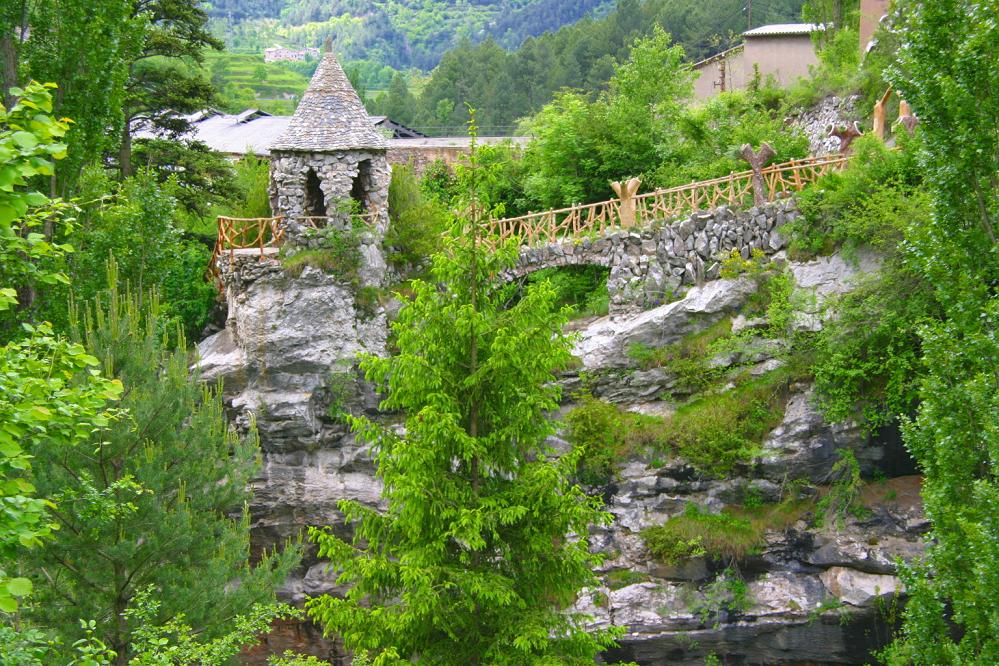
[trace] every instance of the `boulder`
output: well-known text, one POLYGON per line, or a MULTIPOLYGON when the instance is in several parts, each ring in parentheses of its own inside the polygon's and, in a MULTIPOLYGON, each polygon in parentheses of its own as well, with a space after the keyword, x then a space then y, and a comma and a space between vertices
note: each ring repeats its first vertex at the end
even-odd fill
POLYGON ((897 576, 866 573, 843 567, 833 567, 821 574, 820 578, 828 591, 842 602, 855 606, 861 607, 870 606, 880 599, 889 598, 904 591, 904 586, 897 576))
POLYGON ((703 330, 743 305, 756 288, 754 281, 745 278, 734 280, 717 280, 690 289, 682 299, 633 316, 607 317, 596 322, 583 331, 576 347, 576 355, 581 357, 586 369, 627 367, 631 362, 627 355, 628 348, 635 344, 660 347, 679 341, 685 336, 703 330))

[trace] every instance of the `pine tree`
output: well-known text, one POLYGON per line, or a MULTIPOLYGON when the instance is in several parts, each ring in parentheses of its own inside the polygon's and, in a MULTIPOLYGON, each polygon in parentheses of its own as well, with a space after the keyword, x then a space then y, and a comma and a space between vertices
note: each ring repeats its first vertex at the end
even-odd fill
POLYGON ((37 602, 32 614, 39 624, 56 629, 68 646, 79 633, 79 619, 96 620, 96 637, 118 654, 116 664, 128 663, 131 636, 136 629, 124 613, 141 591, 151 588, 159 605, 157 621, 166 622, 183 614, 185 623, 207 639, 225 631, 228 620, 251 609, 253 603, 273 601, 274 591, 300 557, 294 546, 249 566, 248 485, 256 469, 258 445, 254 434, 239 438, 227 425, 218 389, 205 387, 189 371, 189 360, 182 334, 163 335, 158 298, 120 293, 112 261, 109 297, 88 310, 75 335, 100 362, 106 375, 120 379, 125 389, 119 405, 125 412, 105 429, 94 431, 87 443, 73 447, 43 447, 33 450, 37 491, 57 503, 52 512, 59 529, 45 546, 30 553, 25 570, 36 572, 37 602))
MULTIPOLYGON (((363 419, 351 419, 360 436, 378 446, 377 463, 388 505, 384 514, 350 501, 340 507, 357 529, 350 544, 326 529, 312 529, 311 536, 351 590, 343 600, 324 595, 308 602, 309 615, 329 634, 341 634, 350 650, 369 651, 377 666, 406 663, 465 666, 480 664, 592 664, 595 653, 613 643, 613 631, 585 632, 584 617, 567 611, 581 589, 596 582, 587 536, 591 525, 610 521, 597 499, 586 496, 571 480, 577 460, 571 455, 557 460, 545 439, 556 429, 549 416, 560 404, 554 373, 570 361, 570 340, 561 332, 566 313, 553 310, 555 292, 546 282, 535 286, 517 303, 508 308, 509 292, 495 278, 516 256, 512 246, 493 254, 484 250, 476 218, 481 206, 472 201, 470 221, 458 226, 445 251, 435 257, 431 281, 415 283, 413 296, 393 326, 399 352, 394 358, 364 358, 362 369, 387 395, 381 407, 406 414, 406 430, 403 436, 363 419)), ((481 177, 473 161, 471 181, 481 177)))

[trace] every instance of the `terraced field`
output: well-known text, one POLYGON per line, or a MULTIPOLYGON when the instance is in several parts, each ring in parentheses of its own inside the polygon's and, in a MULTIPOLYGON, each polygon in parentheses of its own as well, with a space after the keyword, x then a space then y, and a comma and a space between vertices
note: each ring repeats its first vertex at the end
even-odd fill
POLYGON ((298 71, 287 63, 264 63, 262 54, 207 53, 204 68, 222 94, 222 105, 227 111, 238 112, 253 106, 274 114, 289 114, 293 112, 298 100, 308 85, 309 77, 304 71, 298 71))

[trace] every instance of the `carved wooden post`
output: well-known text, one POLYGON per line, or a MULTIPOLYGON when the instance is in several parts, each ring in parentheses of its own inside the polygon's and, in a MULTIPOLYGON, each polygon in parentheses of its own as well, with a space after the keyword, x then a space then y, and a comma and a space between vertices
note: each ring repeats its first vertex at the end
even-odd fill
POLYGON ((635 225, 637 212, 635 198, 642 181, 638 178, 634 178, 624 183, 618 182, 611 182, 611 187, 620 200, 619 214, 622 227, 627 228, 635 225))
POLYGON ((754 152, 750 144, 744 144, 741 149, 741 156, 748 162, 753 173, 752 178, 752 184, 754 196, 754 203, 758 206, 763 205, 769 197, 762 174, 762 169, 767 162, 777 154, 768 143, 764 142, 758 151, 754 152))
POLYGON ((828 136, 834 136, 840 139, 840 152, 845 155, 850 153, 851 145, 855 139, 863 135, 856 121, 850 126, 842 126, 838 128, 831 128, 828 136))
POLYGON ((873 114, 873 131, 875 136, 884 142, 885 135, 886 105, 892 93, 892 89, 890 86, 879 101, 875 103, 873 114))
POLYGON ((900 101, 899 118, 898 122, 904 127, 909 134, 912 134, 919 121, 918 117, 913 114, 911 107, 905 100, 900 101))

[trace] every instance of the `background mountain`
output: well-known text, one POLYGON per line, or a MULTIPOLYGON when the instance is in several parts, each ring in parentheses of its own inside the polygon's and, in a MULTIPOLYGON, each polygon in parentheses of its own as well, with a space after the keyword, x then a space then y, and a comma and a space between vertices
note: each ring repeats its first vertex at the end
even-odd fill
POLYGON ((685 51, 687 61, 695 62, 737 44, 746 28, 767 24, 800 21, 804 0, 560 0, 219 0, 209 5, 217 34, 227 40, 228 54, 212 54, 208 61, 213 81, 224 93, 225 107, 237 112, 252 106, 279 113, 291 113, 315 65, 314 61, 264 65, 259 54, 276 41, 286 45, 319 46, 329 36, 368 109, 431 135, 464 134, 469 104, 478 110, 481 131, 495 135, 514 134, 520 120, 539 111, 560 89, 571 88, 593 93, 604 89, 616 65, 629 59, 631 43, 661 25, 685 51))
POLYGON ((276 41, 289 45, 318 46, 328 37, 332 38, 337 51, 346 59, 372 61, 398 69, 416 68, 427 71, 435 67, 444 53, 465 39, 477 42, 492 38, 506 48, 516 48, 527 38, 570 24, 587 15, 603 15, 614 6, 613 0, 217 0, 204 3, 219 33, 234 50, 258 51, 276 41))

